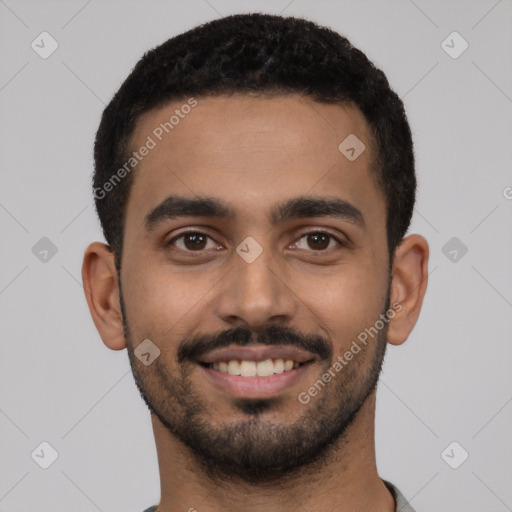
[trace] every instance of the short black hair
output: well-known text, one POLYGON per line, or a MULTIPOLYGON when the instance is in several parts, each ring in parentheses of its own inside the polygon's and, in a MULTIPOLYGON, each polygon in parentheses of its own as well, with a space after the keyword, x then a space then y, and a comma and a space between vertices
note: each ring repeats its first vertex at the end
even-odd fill
POLYGON ((374 169, 377 182, 385 197, 387 214, 387 240, 390 259, 409 227, 415 202, 416 182, 412 137, 402 101, 391 88, 385 75, 363 53, 337 32, 304 19, 257 13, 234 15, 208 22, 172 38, 144 54, 105 109, 96 136, 94 150, 95 168, 93 184, 96 207, 106 240, 114 252, 117 264, 120 269, 126 208, 134 173, 126 172, 113 176, 130 159, 130 144, 137 120, 142 114, 176 100, 192 97, 241 94, 259 95, 296 94, 305 95, 320 103, 352 103, 360 109, 368 124, 372 139, 374 169))

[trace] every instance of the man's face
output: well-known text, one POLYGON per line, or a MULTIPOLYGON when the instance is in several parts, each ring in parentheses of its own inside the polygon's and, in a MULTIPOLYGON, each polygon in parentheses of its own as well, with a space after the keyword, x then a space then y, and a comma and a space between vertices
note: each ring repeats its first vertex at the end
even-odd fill
POLYGON ((286 475, 320 459, 343 433, 374 388, 385 349, 385 328, 372 338, 338 371, 332 369, 334 362, 348 351, 359 334, 374 324, 388 308, 389 264, 387 249, 385 199, 369 169, 373 150, 364 116, 354 107, 322 104, 296 96, 260 99, 241 97, 197 98, 198 103, 160 142, 153 134, 186 100, 145 114, 139 121, 131 143, 133 149, 143 146, 149 135, 158 143, 137 167, 127 207, 121 276, 124 322, 129 354, 137 385, 153 413, 168 430, 185 444, 211 474, 222 473, 255 482, 286 475), (210 199, 223 204, 231 215, 223 216, 205 205, 171 216, 169 196, 190 200, 210 199), (357 159, 350 161, 337 147, 352 133, 367 146, 357 159), (146 367, 132 351, 146 338, 159 348, 161 354, 146 367), (307 402, 297 399, 330 369, 336 375, 307 402), (337 215, 327 215, 326 201, 338 201, 337 215), (285 371, 287 359, 301 363, 298 368, 285 371), (254 377, 255 362, 272 359, 258 367, 263 376, 254 377))

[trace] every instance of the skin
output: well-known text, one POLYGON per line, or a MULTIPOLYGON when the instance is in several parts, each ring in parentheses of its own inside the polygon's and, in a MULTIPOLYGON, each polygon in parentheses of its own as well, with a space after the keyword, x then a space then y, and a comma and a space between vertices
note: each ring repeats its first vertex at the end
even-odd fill
MULTIPOLYGON (((281 393, 278 400, 251 419, 269 428, 296 425, 305 420, 314 424, 320 402, 326 411, 333 411, 338 401, 361 392, 378 351, 377 337, 349 364, 344 390, 332 382, 306 406, 296 396, 310 387, 365 328, 374 325, 384 308, 388 291, 390 304, 397 303, 402 307, 389 322, 381 340, 397 346, 405 342, 418 319, 428 280, 428 242, 416 233, 405 237, 395 253, 389 282, 385 199, 370 170, 373 148, 364 116, 354 105, 326 105, 298 95, 261 98, 247 96, 198 98, 198 105, 138 165, 127 207, 121 273, 125 320, 124 327, 114 255, 106 244, 92 243, 85 252, 82 275, 89 308, 104 344, 115 351, 127 348, 137 378, 162 412, 167 408, 179 415, 184 406, 167 392, 154 367, 175 379, 186 374, 190 390, 202 408, 196 411, 199 417, 218 429, 247 421, 250 416, 227 394, 212 386, 197 366, 188 361, 178 364, 176 352, 185 339, 207 334, 214 335, 239 326, 255 330, 273 324, 299 329, 305 333, 320 336, 332 350, 332 360, 316 360, 297 382, 281 393), (365 220, 363 229, 351 220, 325 217, 291 219, 274 227, 267 217, 276 204, 303 195, 344 199, 360 210, 365 220), (144 226, 144 216, 170 195, 188 197, 214 197, 231 205, 236 215, 229 220, 204 217, 184 217, 162 221, 149 231, 144 226), (212 237, 203 252, 192 254, 183 237, 168 247, 164 244, 189 228, 212 237), (148 337, 162 350, 154 366, 142 366, 133 356, 133 349, 148 337), (353 163, 340 153, 337 145, 352 133, 365 143, 366 149, 353 163), (264 249, 256 260, 248 265, 236 252, 236 247, 249 235, 264 249), (346 243, 343 247, 331 239, 327 250, 311 246, 305 234, 327 231, 346 243)), ((395 502, 376 471, 374 437, 375 391, 371 391, 346 430, 317 462, 272 482, 250 483, 237 478, 214 480, 189 449, 152 413, 152 419, 158 455, 161 483, 160 510, 236 511, 242 502, 245 511, 292 512, 299 508, 312 511, 395 511, 395 502)), ((182 101, 152 111, 140 117, 131 143, 138 149, 154 129, 186 101, 182 101)))

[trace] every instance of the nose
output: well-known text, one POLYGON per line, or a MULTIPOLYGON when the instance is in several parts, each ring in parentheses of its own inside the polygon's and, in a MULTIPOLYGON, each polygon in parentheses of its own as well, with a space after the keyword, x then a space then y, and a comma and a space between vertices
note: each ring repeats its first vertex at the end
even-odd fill
POLYGON ((225 322, 234 327, 242 326, 256 329, 270 323, 287 324, 296 314, 298 306, 298 299, 291 287, 289 272, 284 261, 279 262, 277 258, 273 258, 270 250, 264 250, 257 259, 249 263, 237 254, 233 254, 233 267, 223 280, 218 292, 216 303, 216 313, 225 322))

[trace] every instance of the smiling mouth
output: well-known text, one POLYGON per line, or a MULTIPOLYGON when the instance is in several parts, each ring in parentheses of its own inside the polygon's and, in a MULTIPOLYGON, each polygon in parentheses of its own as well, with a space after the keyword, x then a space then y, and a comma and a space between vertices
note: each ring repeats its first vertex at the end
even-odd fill
POLYGON ((210 363, 200 362, 203 367, 212 369, 224 374, 235 376, 248 377, 268 377, 277 374, 287 373, 312 362, 313 360, 303 362, 295 361, 291 359, 281 359, 283 358, 270 359, 270 358, 262 361, 245 360, 235 359, 210 363))

